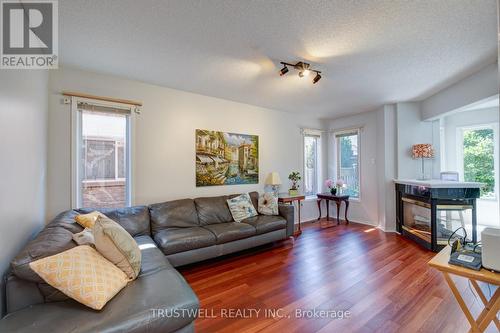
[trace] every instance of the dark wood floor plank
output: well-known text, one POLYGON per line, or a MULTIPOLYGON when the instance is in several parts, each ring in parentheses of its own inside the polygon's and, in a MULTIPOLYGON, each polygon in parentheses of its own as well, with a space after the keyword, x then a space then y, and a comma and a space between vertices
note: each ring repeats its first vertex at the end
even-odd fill
MULTIPOLYGON (((198 318, 195 324, 197 332, 246 332, 302 332, 309 333, 322 332, 467 332, 469 326, 440 273, 427 266, 427 262, 435 254, 394 233, 385 233, 372 227, 354 223, 332 227, 332 223, 323 220, 319 223, 304 224, 302 235, 294 241, 290 240, 187 266, 179 269, 200 299, 202 308, 213 311, 217 318, 198 318), (344 319, 326 318, 296 318, 297 309, 316 309, 326 310, 348 310, 352 316, 344 319), (249 318, 226 318, 221 314, 228 309, 253 310, 261 312, 249 318), (266 311, 277 311, 281 316, 265 316, 266 311)), ((466 280, 456 278, 457 285, 475 316, 481 311, 480 303, 475 298, 466 280)), ((491 324, 487 332, 496 332, 491 324)))

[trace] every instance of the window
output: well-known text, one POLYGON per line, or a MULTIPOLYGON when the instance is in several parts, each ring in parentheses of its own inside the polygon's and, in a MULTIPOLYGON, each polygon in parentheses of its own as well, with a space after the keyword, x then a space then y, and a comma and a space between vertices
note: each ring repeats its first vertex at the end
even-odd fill
POLYGON ((319 144, 318 144, 320 137, 315 135, 304 135, 304 191, 306 196, 315 196, 318 192, 318 156, 319 144))
POLYGON ((346 131, 335 133, 336 147, 336 162, 337 166, 336 175, 336 180, 340 179, 344 181, 346 187, 343 189, 343 193, 350 195, 353 198, 360 198, 360 170, 359 141, 360 133, 359 129, 346 131))
POLYGON ((496 126, 492 125, 482 125, 484 126, 464 127, 458 128, 459 137, 458 164, 463 181, 480 182, 486 184, 481 189, 480 199, 487 199, 496 200, 497 194, 497 185, 495 182, 497 171, 496 164, 497 148, 497 135, 496 126))
POLYGON ((73 183, 73 206, 77 208, 90 207, 94 208, 127 206, 131 205, 130 176, 130 119, 131 115, 130 108, 124 109, 122 105, 117 106, 77 100, 73 102, 74 118, 73 124, 74 128, 73 183))

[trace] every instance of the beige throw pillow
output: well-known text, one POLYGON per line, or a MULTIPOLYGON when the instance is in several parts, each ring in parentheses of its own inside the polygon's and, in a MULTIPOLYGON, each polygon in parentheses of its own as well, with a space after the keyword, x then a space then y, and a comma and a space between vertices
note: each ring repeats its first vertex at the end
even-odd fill
POLYGON ((119 224, 105 216, 99 216, 93 227, 94 243, 96 248, 103 256, 114 264, 119 268, 132 280, 138 276, 141 265, 141 252, 137 244, 130 234, 122 227, 119 224))
POLYGON ((87 245, 75 247, 71 249, 52 256, 47 257, 34 261, 29 264, 30 268, 38 274, 43 280, 69 297, 93 309, 98 310, 102 309, 106 303, 114 297, 121 289, 125 287, 128 281, 126 274, 106 259, 94 249, 87 245))
POLYGON ((278 198, 272 193, 270 193, 266 192, 259 196, 258 203, 258 212, 263 215, 279 215, 278 200, 278 198))

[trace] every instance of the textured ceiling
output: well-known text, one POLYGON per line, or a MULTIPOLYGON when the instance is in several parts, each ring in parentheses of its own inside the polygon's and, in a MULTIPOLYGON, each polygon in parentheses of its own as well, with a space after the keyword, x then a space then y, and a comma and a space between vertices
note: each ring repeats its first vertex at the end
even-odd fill
POLYGON ((63 65, 107 73, 155 84, 270 108, 325 117, 331 117, 371 110, 385 103, 420 99, 494 61, 497 53, 496 0, 354 1, 338 0, 307 1, 239 0, 198 0, 143 1, 121 0, 60 0, 60 60, 63 65), (322 80, 316 85, 311 84, 311 77, 300 79, 293 70, 283 77, 278 77, 279 61, 292 61, 305 60, 324 73, 322 80))

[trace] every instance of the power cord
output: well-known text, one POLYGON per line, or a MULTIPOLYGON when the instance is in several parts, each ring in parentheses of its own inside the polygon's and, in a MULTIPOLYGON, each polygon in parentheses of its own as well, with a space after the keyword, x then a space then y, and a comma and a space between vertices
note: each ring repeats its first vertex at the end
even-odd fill
POLYGON ((448 245, 452 246, 451 241, 451 240, 456 233, 460 230, 462 229, 464 233, 464 234, 463 238, 459 237, 461 239, 460 242, 463 245, 465 245, 465 243, 467 236, 467 232, 465 228, 463 227, 459 227, 449 236, 448 241, 448 245))

